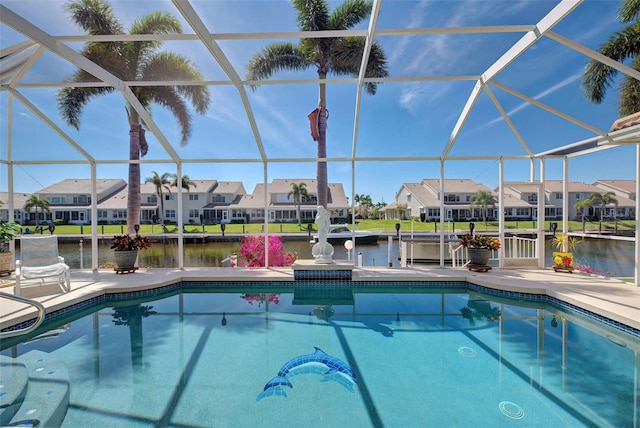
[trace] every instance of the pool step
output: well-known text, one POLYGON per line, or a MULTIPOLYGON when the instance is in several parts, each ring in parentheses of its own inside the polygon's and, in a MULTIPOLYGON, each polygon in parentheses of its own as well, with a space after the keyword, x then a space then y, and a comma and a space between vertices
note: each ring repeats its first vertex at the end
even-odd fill
POLYGON ((27 369, 25 365, 12 358, 0 355, 0 426, 7 426, 19 408, 19 404, 23 402, 27 391, 28 375, 27 369))
POLYGON ((58 357, 41 351, 33 350, 15 359, 2 356, 0 360, 0 426, 60 426, 65 417, 69 401, 69 381, 68 370, 65 363, 58 357))

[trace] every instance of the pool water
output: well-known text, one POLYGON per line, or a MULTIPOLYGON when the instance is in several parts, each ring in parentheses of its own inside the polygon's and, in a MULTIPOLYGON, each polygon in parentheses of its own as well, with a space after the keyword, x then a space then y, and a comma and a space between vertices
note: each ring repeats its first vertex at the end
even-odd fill
POLYGON ((96 308, 94 312, 47 328, 58 328, 54 334, 4 349, 1 354, 14 357, 36 349, 50 353, 66 362, 70 379, 70 403, 62 427, 231 427, 312 426, 316 427, 513 426, 522 427, 555 426, 638 426, 640 343, 635 337, 546 304, 503 299, 466 290, 392 291, 358 289, 325 297, 320 293, 269 290, 246 293, 228 291, 185 293, 113 303, 96 308), (292 369, 283 377, 292 387, 285 384, 264 388, 284 368, 292 369), (356 383, 333 363, 351 369, 356 383), (318 358, 314 347, 320 348, 328 357, 318 358))

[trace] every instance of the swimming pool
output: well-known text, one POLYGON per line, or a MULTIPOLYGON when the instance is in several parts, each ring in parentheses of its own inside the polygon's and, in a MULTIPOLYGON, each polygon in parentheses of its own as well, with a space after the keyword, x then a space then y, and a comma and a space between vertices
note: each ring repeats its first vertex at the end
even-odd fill
POLYGON ((228 426, 406 427, 413 426, 638 426, 639 340, 633 336, 570 311, 538 301, 511 300, 470 290, 464 285, 441 288, 405 288, 291 287, 274 284, 267 287, 189 287, 146 297, 101 303, 46 324, 51 333, 19 344, 2 341, 3 355, 16 357, 42 350, 65 362, 70 382, 70 400, 63 427, 228 426))

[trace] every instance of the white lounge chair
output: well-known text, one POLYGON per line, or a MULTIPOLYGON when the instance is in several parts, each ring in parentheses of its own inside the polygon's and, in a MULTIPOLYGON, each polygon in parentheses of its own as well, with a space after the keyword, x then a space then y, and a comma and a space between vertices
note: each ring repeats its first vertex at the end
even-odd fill
POLYGON ((28 237, 22 236, 20 240, 20 259, 16 259, 16 282, 14 290, 16 295, 20 295, 20 288, 28 285, 22 283, 23 280, 40 280, 35 284, 30 284, 27 286, 36 285, 44 285, 46 278, 56 277, 56 281, 62 288, 64 292, 70 290, 70 267, 64 263, 64 258, 58 255, 58 241, 57 236, 48 236, 28 237))

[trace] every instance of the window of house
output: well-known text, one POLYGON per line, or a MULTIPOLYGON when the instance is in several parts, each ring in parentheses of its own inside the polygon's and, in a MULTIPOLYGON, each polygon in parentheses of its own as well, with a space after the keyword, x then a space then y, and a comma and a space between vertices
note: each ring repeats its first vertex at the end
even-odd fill
POLYGON ((105 210, 98 210, 97 212, 97 216, 100 220, 101 218, 103 219, 108 217, 107 211, 105 210))
POLYGON ((191 201, 195 201, 199 200, 199 195, 197 194, 189 194, 189 200, 191 201))
POLYGON ((126 210, 114 210, 113 213, 113 218, 118 219, 126 219, 126 210))
POLYGON ((527 201, 531 203, 533 203, 537 202, 538 198, 537 199, 537 194, 529 194, 527 197, 527 201))
POLYGON ((90 196, 84 195, 73 196, 73 203, 76 204, 86 204, 91 202, 90 196))
POLYGON ((67 199, 63 196, 53 196, 49 198, 51 204, 64 204, 66 200, 67 199))
POLYGON ((562 200, 563 198, 563 194, 561 193, 555 193, 555 199, 562 200))
POLYGON ((175 199, 175 195, 173 194, 167 194, 169 195, 164 195, 165 199, 166 200, 168 201, 173 200, 175 199))
POLYGON ((406 200, 407 202, 411 202, 412 198, 412 195, 411 194, 407 194, 406 196, 406 200))
POLYGON ((165 218, 169 219, 170 218, 175 218, 176 216, 176 211, 172 209, 168 209, 166 210, 165 211, 165 218))
POLYGON ((147 203, 149 203, 153 204, 157 203, 157 195, 150 195, 152 196, 147 196, 147 203))
POLYGON ((216 194, 212 196, 212 202, 224 203, 225 202, 225 198, 224 195, 216 194))
POLYGON ((190 209, 189 212, 189 218, 199 218, 199 210, 197 209, 190 209))

